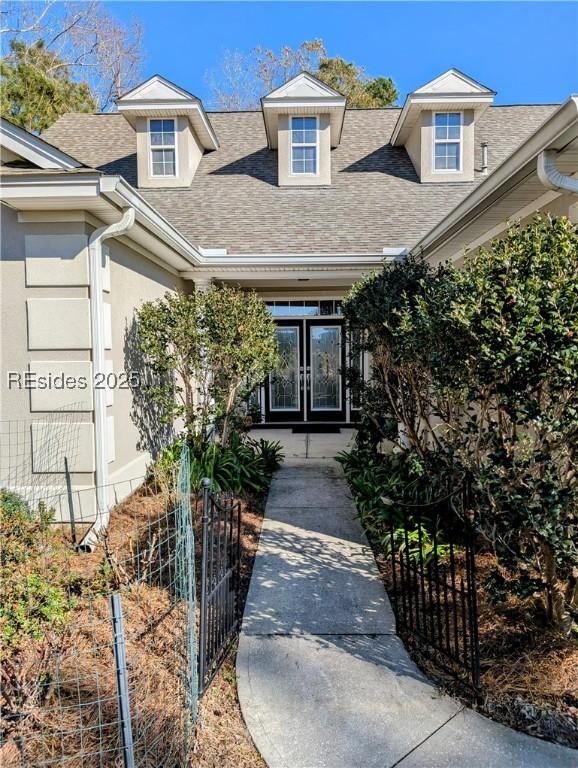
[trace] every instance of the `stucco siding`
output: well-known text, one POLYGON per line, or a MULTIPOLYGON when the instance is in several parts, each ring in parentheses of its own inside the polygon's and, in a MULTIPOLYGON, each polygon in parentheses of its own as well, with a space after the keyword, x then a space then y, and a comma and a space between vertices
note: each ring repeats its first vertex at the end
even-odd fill
MULTIPOLYGON (((39 243, 49 243, 46 254, 58 275, 65 275, 58 263, 57 241, 62 238, 64 260, 76 274, 77 261, 69 246, 74 240, 82 251, 88 234, 85 222, 28 224, 20 223, 16 211, 2 204, 1 210, 0 307, 0 432, 2 436, 2 458, 0 483, 20 483, 22 493, 32 493, 34 488, 43 488, 47 497, 65 491, 64 454, 68 459, 73 487, 94 485, 93 428, 92 402, 85 389, 65 388, 61 377, 52 387, 28 389, 24 378, 27 373, 55 377, 61 374, 78 377, 85 374, 90 363, 90 351, 85 343, 62 344, 62 331, 73 329, 73 337, 78 331, 63 306, 88 306, 88 288, 75 285, 77 278, 69 280, 64 276, 60 285, 48 278, 46 286, 28 285, 26 260, 31 251, 39 259, 39 243), (56 306, 59 314, 50 311, 56 306)), ((83 331, 86 336, 86 322, 83 331)))
POLYGON ((109 463, 110 482, 128 479, 141 475, 151 456, 166 438, 167 428, 160 423, 145 389, 143 360, 139 351, 134 312, 145 302, 162 297, 166 291, 188 290, 188 284, 177 275, 173 274, 117 241, 109 241, 111 292, 104 300, 111 303, 112 350, 107 355, 109 366, 117 380, 117 386, 109 392, 109 414, 114 416, 114 460, 109 463), (122 374, 128 378, 132 372, 140 382, 126 387, 122 374))
MULTIPOLYGON (((83 220, 62 222, 20 222, 15 211, 2 205, 0 280, 1 348, 0 420, 15 436, 10 447, 4 445, 4 460, 0 470, 0 485, 19 477, 23 485, 21 491, 34 499, 37 488, 46 489, 46 497, 65 492, 64 454, 68 461, 73 490, 95 486, 94 385, 113 384, 107 391, 107 441, 110 483, 143 475, 151 453, 165 441, 167 429, 160 424, 144 388, 144 372, 134 325, 134 312, 145 301, 158 298, 168 290, 187 290, 189 285, 144 255, 113 239, 103 248, 108 256, 104 277, 103 307, 104 341, 107 371, 113 375, 110 381, 95 382, 91 360, 90 292, 85 272, 88 239, 94 228, 83 220), (24 376, 27 372, 58 383, 43 387, 27 388, 24 376), (128 374, 132 371, 142 380, 130 389, 128 374), (78 385, 81 378, 87 382, 85 388, 78 385), (11 387, 7 378, 12 373, 11 387), (18 384, 14 375, 22 377, 18 384)), ((94 515, 94 500, 86 493, 78 516, 94 515)), ((67 517, 67 505, 55 504, 58 514, 67 517)))

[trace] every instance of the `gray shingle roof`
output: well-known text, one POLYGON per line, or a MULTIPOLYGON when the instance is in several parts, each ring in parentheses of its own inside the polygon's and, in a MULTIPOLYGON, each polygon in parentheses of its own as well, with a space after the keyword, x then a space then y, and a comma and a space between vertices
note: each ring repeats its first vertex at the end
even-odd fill
MULTIPOLYGON (((476 182, 420 184, 405 149, 390 146, 389 140, 400 109, 386 109, 346 111, 341 145, 332 151, 332 186, 291 188, 277 186, 277 153, 268 149, 261 112, 209 113, 209 117, 220 142, 220 149, 205 154, 190 187, 178 189, 141 189, 141 194, 194 244, 207 248, 227 248, 229 253, 380 253, 384 247, 412 246, 467 195, 484 176, 477 174, 476 182)), ((85 164, 111 174, 119 174, 136 187, 136 133, 121 114, 66 114, 44 133, 43 137, 85 164)), ((555 105, 489 107, 476 126, 476 168, 480 165, 480 142, 488 141, 490 173, 548 118, 555 105)))

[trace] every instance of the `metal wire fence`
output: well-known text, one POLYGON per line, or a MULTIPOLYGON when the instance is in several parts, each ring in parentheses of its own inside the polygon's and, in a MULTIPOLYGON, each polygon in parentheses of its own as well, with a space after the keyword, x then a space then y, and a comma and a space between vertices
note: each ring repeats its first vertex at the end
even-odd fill
MULTIPOLYGON (((74 468, 78 456, 81 430, 87 426, 78 421, 78 414, 74 412, 76 405, 71 403, 65 410, 55 411, 47 415, 40 415, 30 419, 0 420, 0 488, 9 488, 22 496, 34 506, 48 498, 62 496, 67 490, 66 482, 74 468)), ((55 509, 56 515, 67 511, 59 509, 55 509)))
MULTIPOLYGON (((129 481, 109 490, 120 499, 110 513, 108 524, 92 552, 80 553, 74 543, 69 524, 56 524, 50 517, 50 507, 60 500, 54 493, 19 495, 2 490, 3 551, 1 563, 4 593, 0 624, 2 639, 2 736, 0 758, 2 766, 103 768, 122 765, 149 768, 187 766, 192 755, 198 699, 198 672, 194 529, 190 487, 190 461, 186 445, 182 452, 178 476, 168 482, 150 479, 129 481)), ((90 523, 76 507, 76 524, 81 529, 90 523)), ((69 498, 66 488, 60 496, 69 498)))

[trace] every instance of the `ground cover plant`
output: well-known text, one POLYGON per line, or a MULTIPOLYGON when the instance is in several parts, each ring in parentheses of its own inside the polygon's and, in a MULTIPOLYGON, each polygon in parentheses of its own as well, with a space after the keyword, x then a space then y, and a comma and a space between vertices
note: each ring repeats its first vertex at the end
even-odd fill
MULTIPOLYGON (((480 627, 482 652, 518 676, 510 682, 521 698, 517 711, 535 711, 534 724, 517 723, 532 730, 544 704, 563 710, 562 716, 575 721, 578 671, 578 540, 576 517, 578 496, 578 234, 566 218, 538 217, 525 226, 513 225, 502 238, 466 258, 462 270, 447 265, 431 266, 415 256, 399 261, 354 287, 344 302, 344 315, 357 346, 371 354, 372 379, 363 384, 352 370, 349 377, 363 406, 357 448, 343 460, 362 518, 370 534, 388 522, 396 507, 383 502, 384 497, 406 502, 428 502, 459 486, 466 476, 471 477, 483 556, 480 627), (515 625, 526 627, 523 632, 512 631, 515 625)), ((501 680, 492 690, 509 690, 504 678, 490 664, 481 681, 501 680)), ((544 736, 556 738, 556 727, 541 729, 544 736)), ((499 703, 487 707, 499 714, 499 703)))

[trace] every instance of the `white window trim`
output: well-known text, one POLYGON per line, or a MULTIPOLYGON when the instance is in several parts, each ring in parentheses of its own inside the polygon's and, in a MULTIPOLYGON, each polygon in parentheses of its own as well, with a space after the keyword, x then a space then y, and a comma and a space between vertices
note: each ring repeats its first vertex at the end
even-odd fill
POLYGON ((302 118, 313 117, 310 115, 295 115, 290 117, 289 124, 289 139, 290 143, 289 162, 289 176, 296 178, 307 177, 311 178, 319 176, 319 118, 315 116, 315 122, 316 140, 315 144, 309 143, 299 143, 294 145, 293 140, 293 120, 296 118, 302 118), (293 150, 294 146, 300 147, 307 146, 315 146, 316 150, 316 168, 315 173, 293 173, 293 150))
POLYGON ((177 119, 173 117, 163 118, 153 117, 151 118, 147 118, 147 136, 149 163, 149 175, 151 179, 161 179, 166 178, 175 179, 178 175, 178 151, 177 146, 178 142, 177 133, 177 119), (174 128, 173 132, 175 137, 173 146, 165 145, 157 145, 153 146, 151 142, 151 130, 150 125, 152 120, 172 120, 174 128), (170 149, 174 150, 175 164, 174 162, 175 174, 163 174, 161 175, 153 173, 152 150, 166 149, 170 149))
POLYGON ((457 110, 442 110, 444 111, 434 112, 432 126, 432 173, 441 174, 458 174, 463 172, 463 111, 457 110), (435 164, 435 148, 438 143, 442 144, 453 143, 459 143, 459 167, 456 169, 436 169, 435 164), (448 114, 459 114, 460 118, 460 135, 458 140, 442 139, 436 140, 436 115, 446 115, 448 114))

